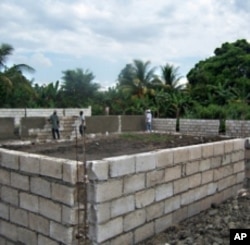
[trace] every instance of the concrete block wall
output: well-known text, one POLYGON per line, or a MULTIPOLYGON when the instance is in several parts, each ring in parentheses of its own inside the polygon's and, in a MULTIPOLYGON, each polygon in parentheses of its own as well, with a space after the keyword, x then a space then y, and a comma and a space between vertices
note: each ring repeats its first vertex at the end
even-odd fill
POLYGON ((79 116, 80 109, 81 110, 85 112, 83 113, 87 116, 91 116, 92 114, 91 106, 87 107, 89 108, 42 108, 34 108, 36 109, 28 108, 1 108, 0 111, 0 118, 10 117, 11 118, 15 118, 15 125, 19 125, 20 123, 20 119, 23 117, 44 117, 48 118, 53 112, 54 110, 58 110, 57 111, 58 116, 62 117, 63 116, 79 116))
POLYGON ((176 119, 162 119, 154 118, 152 122, 152 124, 153 130, 160 131, 172 132, 176 132, 176 119))
POLYGON ((226 120, 226 129, 227 135, 235 137, 248 137, 250 133, 250 121, 242 120, 226 120))
POLYGON ((82 196, 77 197, 82 191, 82 185, 77 185, 78 181, 83 179, 82 164, 71 160, 51 158, 37 155, 2 149, 0 149, 0 243, 3 245, 12 245, 17 244, 36 245, 48 244, 55 245, 70 245, 79 244, 75 237, 78 230, 78 218, 83 216, 82 203, 84 199, 82 196), (80 203, 76 202, 80 199, 80 203))
POLYGON ((180 119, 179 125, 179 129, 180 133, 194 135, 204 135, 202 136, 209 135, 219 135, 219 127, 220 123, 219 120, 204 120, 186 119, 180 119))
POLYGON ((238 189, 242 188, 245 175, 245 148, 243 138, 225 141, 178 148, 161 150, 127 156, 122 156, 104 159, 100 161, 93 161, 88 164, 90 182, 88 191, 89 195, 90 209, 89 217, 90 227, 89 234, 92 244, 103 244, 107 245, 122 244, 135 244, 144 240, 149 237, 162 231, 170 226, 198 213, 210 207, 211 203, 219 203, 236 194, 238 189))

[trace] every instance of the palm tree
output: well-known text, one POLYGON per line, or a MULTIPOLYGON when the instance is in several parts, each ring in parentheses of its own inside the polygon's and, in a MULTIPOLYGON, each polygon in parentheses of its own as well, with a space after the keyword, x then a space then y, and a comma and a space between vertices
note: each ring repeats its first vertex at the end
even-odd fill
POLYGON ((148 93, 153 93, 152 86, 152 81, 154 77, 155 68, 150 68, 150 61, 146 61, 145 64, 143 61, 139 60, 135 60, 134 59, 133 64, 128 64, 121 72, 118 78, 119 84, 121 89, 126 93, 132 94, 132 98, 142 98, 148 93))
POLYGON ((23 74, 23 71, 33 72, 34 70, 33 68, 25 64, 14 65, 10 68, 5 65, 6 59, 7 61, 7 56, 11 55, 14 49, 11 45, 7 44, 2 44, 0 47, 0 98, 1 96, 0 103, 1 106, 14 106, 18 105, 18 107, 23 106, 27 106, 28 102, 31 98, 28 96, 33 96, 34 94, 31 83, 23 74), (18 95, 18 99, 13 97, 18 95))
POLYGON ((184 88, 184 84, 180 84, 180 79, 183 77, 178 74, 179 67, 174 67, 174 66, 167 63, 165 66, 161 66, 161 74, 162 72, 161 79, 160 79, 165 88, 170 92, 178 91, 184 88))

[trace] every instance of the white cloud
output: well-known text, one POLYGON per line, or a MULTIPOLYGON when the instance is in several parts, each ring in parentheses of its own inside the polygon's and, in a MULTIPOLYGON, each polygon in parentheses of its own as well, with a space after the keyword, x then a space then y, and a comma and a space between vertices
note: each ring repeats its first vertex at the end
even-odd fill
POLYGON ((209 57, 215 49, 225 42, 232 42, 238 39, 245 39, 250 40, 250 34, 248 27, 250 20, 250 5, 248 1, 230 0, 219 1, 215 0, 191 0, 183 1, 159 0, 156 5, 154 0, 107 0, 103 1, 97 0, 28 0, 24 1, 14 0, 1 0, 0 5, 0 21, 4 24, 4 28, 0 28, 0 34, 2 42, 12 44, 19 57, 26 57, 32 62, 31 66, 35 65, 50 68, 50 74, 59 78, 47 78, 51 81, 59 79, 63 70, 72 69, 71 65, 88 66, 83 68, 93 67, 93 72, 102 76, 96 78, 103 83, 107 81, 114 82, 120 70, 116 70, 134 59, 150 60, 153 65, 163 65, 167 62, 177 64, 185 73, 194 66, 194 62, 209 57), (105 62, 105 70, 102 65, 100 61, 105 62), (65 57, 71 61, 65 63, 65 57), (57 65, 53 66, 56 59, 57 65))

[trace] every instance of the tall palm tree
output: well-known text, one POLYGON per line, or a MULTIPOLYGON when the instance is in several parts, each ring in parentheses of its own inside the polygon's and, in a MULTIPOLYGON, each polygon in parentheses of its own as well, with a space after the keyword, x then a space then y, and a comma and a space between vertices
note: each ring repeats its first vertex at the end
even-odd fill
POLYGON ((152 83, 151 83, 154 77, 155 68, 150 68, 150 61, 142 62, 144 61, 139 60, 135 59, 137 60, 133 60, 133 64, 129 64, 124 68, 120 74, 118 79, 120 86, 123 91, 132 95, 132 97, 136 98, 140 98, 144 97, 147 93, 151 92, 152 93, 153 92, 151 87, 152 83))
POLYGON ((167 63, 165 66, 161 66, 161 80, 163 85, 164 83, 164 87, 171 92, 180 90, 184 88, 184 85, 182 84, 180 84, 180 79, 183 77, 178 74, 179 67, 174 67, 174 66, 167 63))

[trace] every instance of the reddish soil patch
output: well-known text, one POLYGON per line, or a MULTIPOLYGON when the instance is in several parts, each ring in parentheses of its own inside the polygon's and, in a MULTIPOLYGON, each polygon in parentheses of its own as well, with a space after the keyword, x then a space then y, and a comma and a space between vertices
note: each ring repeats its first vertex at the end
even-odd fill
POLYGON ((86 160, 98 160, 109 157, 115 156, 132 154, 151 151, 158 149, 164 149, 183 146, 199 144, 217 141, 225 140, 225 137, 217 136, 205 136, 207 137, 172 134, 154 133, 151 134, 147 133, 129 133, 125 134, 117 134, 97 136, 94 137, 86 136, 85 143, 81 140, 66 142, 55 142, 57 141, 42 144, 35 143, 28 145, 3 145, 3 147, 16 150, 33 153, 62 158, 82 161, 84 156, 83 153, 85 148, 86 160))

